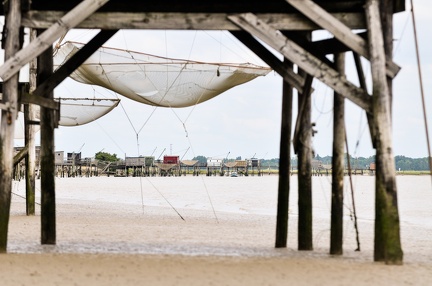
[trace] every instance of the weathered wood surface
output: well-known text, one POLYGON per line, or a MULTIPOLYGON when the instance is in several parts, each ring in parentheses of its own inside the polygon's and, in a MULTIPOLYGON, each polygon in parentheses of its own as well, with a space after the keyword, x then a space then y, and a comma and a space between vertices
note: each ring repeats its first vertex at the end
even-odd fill
MULTIPOLYGON (((296 122, 294 128, 293 145, 295 154, 296 153, 298 153, 300 141, 300 133, 303 132, 301 129, 303 127, 301 122, 302 120, 302 116, 297 116, 296 122)), ((299 96, 303 96, 302 97, 306 96, 310 97, 312 92, 312 85, 313 77, 309 75, 306 75, 305 79, 305 83, 303 87, 303 93, 298 92, 299 96)), ((304 100, 300 101, 299 99, 298 111, 298 115, 304 114, 303 113, 307 104, 307 100, 304 100)))
MULTIPOLYGON (((331 208, 331 222, 330 245, 330 254, 335 255, 343 255, 343 222, 344 174, 345 165, 344 163, 345 147, 345 109, 344 98, 338 94, 334 92, 333 123, 333 140, 332 163, 332 185, 331 208)), ((334 57, 337 70, 342 74, 344 74, 345 68, 345 53, 340 54, 335 54, 334 57)))
POLYGON ((400 226, 397 202, 396 171, 392 145, 392 135, 390 99, 385 70, 385 64, 386 58, 384 47, 383 31, 381 26, 378 0, 367 0, 366 10, 371 59, 371 64, 373 88, 373 114, 377 132, 376 141, 376 181, 375 228, 374 261, 384 261, 388 264, 402 264, 403 256, 400 239, 400 226))
POLYGON ((0 77, 5 81, 18 72, 21 68, 43 52, 65 33, 72 28, 76 27, 82 21, 110 0, 85 0, 72 10, 60 19, 59 19, 43 33, 26 47, 17 52, 7 60, 6 60, 4 64, 0 66, 0 77))
POLYGON ((18 152, 18 153, 13 156, 13 165, 14 167, 22 160, 26 157, 28 153, 29 147, 28 145, 25 145, 23 149, 18 152))
POLYGON ((288 83, 293 87, 297 89, 297 91, 301 93, 303 92, 304 80, 301 76, 296 73, 291 69, 287 69, 281 61, 271 52, 248 33, 244 31, 231 31, 232 34, 265 62, 275 71, 288 83))
POLYGON ((288 39, 281 32, 276 30, 259 19, 254 14, 248 13, 247 14, 233 15, 229 16, 229 19, 282 54, 285 57, 297 65, 307 73, 326 84, 337 92, 368 112, 371 112, 371 99, 365 90, 357 87, 343 77, 336 71, 306 51, 301 47, 288 39))
MULTIPOLYGON (((119 30, 102 30, 93 38, 60 67, 46 80, 37 86, 30 97, 39 97, 43 95, 52 91, 56 87, 81 65, 108 40, 119 30)), ((41 98, 47 101, 52 99, 41 98)), ((51 108, 50 106, 43 105, 44 107, 51 108)), ((57 102, 54 103, 58 104, 57 102)))
MULTIPOLYGON (((278 188, 277 218, 276 221, 276 232, 275 247, 278 248, 287 247, 288 227, 289 196, 290 190, 290 179, 291 157, 291 141, 292 119, 293 88, 289 83, 284 80, 283 83, 281 127, 280 150, 279 177, 278 188)), ((284 60, 284 68, 287 70, 293 70, 293 64, 287 60, 284 60)))
MULTIPOLYGON (((315 49, 320 50, 323 54, 327 55, 332 54, 342 53, 351 51, 351 49, 346 46, 346 45, 342 43, 337 39, 333 37, 333 38, 324 39, 315 41, 311 44, 313 45, 315 49)), ((365 32, 361 32, 357 34, 357 35, 365 39, 367 39, 367 33, 365 32)))
POLYGON ((22 92, 20 99, 21 103, 26 104, 32 104, 51 109, 55 110, 59 110, 60 106, 59 102, 58 102, 53 99, 48 99, 43 97, 39 95, 36 95, 24 92, 23 94, 22 92))
MULTIPOLYGON (((283 1, 279 0, 240 1, 224 0, 209 0, 205 1, 199 0, 172 0, 146 1, 144 6, 142 0, 125 0, 121 1, 112 1, 100 10, 106 12, 165 12, 196 12, 211 13, 224 12, 228 13, 255 12, 272 13, 276 12, 291 13, 295 10, 283 1)), ((315 0, 318 4, 322 6, 327 10, 333 12, 346 12, 350 11, 359 12, 363 12, 364 0, 315 0)), ((33 10, 58 11, 66 11, 70 10, 78 4, 81 0, 58 1, 46 0, 24 0, 32 3, 28 8, 33 10)), ((404 0, 392 0, 395 2, 404 0)))
MULTIPOLYGON (((4 82, 3 87, 3 96, 2 100, 9 105, 9 109, 1 111, 0 144, 0 253, 5 253, 7 249, 8 228, 9 224, 12 184, 13 162, 13 152, 14 138, 15 122, 18 110, 18 73, 4 82)), ((8 12, 6 18, 7 36, 5 40, 5 59, 11 58, 20 48, 20 33, 21 11, 21 0, 10 0, 6 5, 8 5, 8 12)))
MULTIPOLYGON (((324 9, 310 0, 285 0, 291 5, 297 9, 311 20, 324 29, 333 34, 335 38, 339 40, 355 52, 368 59, 370 58, 367 43, 364 39, 353 32, 352 29, 334 17, 324 9)), ((387 70, 387 75, 394 78, 401 68, 390 59, 386 60, 387 70)))
MULTIPOLYGON (((96 12, 76 26, 76 28, 97 29, 168 29, 182 29, 189 30, 193 29, 202 30, 240 30, 240 28, 227 19, 228 13, 132 13, 96 12)), ((260 18, 267 23, 272 25, 276 30, 316 30, 320 28, 314 22, 299 14, 273 13, 256 13, 260 18)), ((48 28, 66 13, 59 11, 30 11, 23 14, 22 26, 36 28, 48 28)), ((332 13, 334 17, 352 29, 364 29, 366 26, 363 13, 332 13)))
MULTIPOLYGON (((55 151, 54 146, 54 128, 57 119, 55 115, 55 110, 47 108, 41 107, 40 111, 41 141, 40 161, 41 169, 41 244, 56 244, 56 221, 55 188, 55 159, 54 155, 55 151)), ((38 58, 37 65, 38 69, 37 78, 37 83, 43 82, 51 76, 53 72, 53 50, 51 45, 47 50, 42 53, 38 58)), ((49 99, 53 99, 53 91, 50 92, 43 95, 43 96, 49 99)))
MULTIPOLYGON (((298 156, 298 212, 298 250, 313 250, 312 207, 312 146, 311 141, 312 135, 311 112, 311 95, 309 91, 305 94, 298 94, 298 108, 300 113, 298 115, 299 119, 299 130, 301 130, 294 142, 297 141, 296 151, 298 156)), ((308 76, 301 70, 300 74, 303 74, 307 77, 304 89, 305 91, 309 89, 312 84, 312 77, 308 76)))
MULTIPOLYGON (((25 128, 25 145, 29 148, 28 153, 26 157, 26 215, 35 215, 35 182, 36 178, 35 174, 36 164, 36 146, 35 141, 36 133, 36 129, 34 125, 29 123, 36 121, 36 114, 39 109, 39 107, 32 104, 27 104, 24 106, 25 128)), ((31 60, 29 64, 29 91, 30 93, 34 91, 36 87, 37 67, 37 62, 36 58, 31 60)), ((37 36, 37 31, 34 29, 30 29, 30 41, 34 41, 37 36)))
MULTIPOLYGON (((359 83, 361 88, 365 90, 367 90, 366 78, 364 74, 363 65, 362 67, 361 59, 359 55, 353 52, 353 56, 357 72, 359 83)), ((373 115, 370 113, 368 113, 366 111, 366 115, 368 122, 369 129, 373 147, 376 148, 376 130, 374 124, 373 115)))

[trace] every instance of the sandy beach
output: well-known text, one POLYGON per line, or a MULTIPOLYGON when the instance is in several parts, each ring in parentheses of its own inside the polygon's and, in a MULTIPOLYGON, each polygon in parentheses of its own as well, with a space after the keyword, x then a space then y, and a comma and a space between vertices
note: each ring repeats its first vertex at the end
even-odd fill
MULTIPOLYGON (((20 187, 15 191, 18 195, 13 195, 9 231, 8 254, 0 255, 0 273, 3 285, 233 285, 432 285, 432 271, 431 228, 418 224, 402 224, 402 237, 405 257, 403 266, 390 266, 373 262, 373 222, 367 219, 360 220, 362 252, 355 252, 355 240, 347 222, 343 256, 333 257, 328 254, 329 236, 327 220, 318 216, 315 222, 317 226, 314 230, 314 251, 300 252, 296 250, 296 217, 294 209, 289 222, 288 248, 274 249, 275 216, 250 210, 246 204, 245 209, 234 212, 220 211, 218 203, 226 205, 230 200, 236 201, 235 194, 213 195, 214 210, 187 207, 191 202, 186 199, 188 194, 184 193, 183 200, 176 199, 159 184, 160 191, 171 201, 184 220, 162 200, 160 204, 144 205, 127 203, 117 200, 105 186, 100 190, 93 185, 94 193, 107 194, 112 199, 83 199, 78 193, 71 197, 67 184, 72 184, 81 190, 80 182, 89 183, 91 179, 80 178, 60 180, 57 195, 57 242, 55 246, 40 245, 40 208, 38 204, 36 216, 26 216, 24 199, 20 197, 20 187)), ((210 183, 206 187, 211 195, 213 191, 210 183)), ((273 187, 272 180, 263 185, 273 187)))

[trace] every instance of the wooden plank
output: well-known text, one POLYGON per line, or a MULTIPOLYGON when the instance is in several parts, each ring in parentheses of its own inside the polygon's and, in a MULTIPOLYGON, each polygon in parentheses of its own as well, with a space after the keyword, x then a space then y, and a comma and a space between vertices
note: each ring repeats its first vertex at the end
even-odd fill
MULTIPOLYGON (((331 39, 326 39, 315 41, 312 44, 314 48, 318 50, 322 53, 326 55, 333 54, 342 53, 351 51, 351 49, 341 42, 335 38, 329 38, 331 39)), ((362 32, 357 34, 359 36, 365 39, 367 39, 367 34, 366 32, 362 32)))
POLYGON ((235 15, 229 16, 229 19, 282 54, 285 57, 297 65, 307 73, 326 84, 337 92, 368 112, 371 112, 371 99, 365 90, 357 87, 350 82, 336 71, 306 51, 301 47, 288 39, 281 32, 274 29, 250 13, 245 14, 235 15))
MULTIPOLYGON (((303 132, 298 132, 297 139, 298 142, 296 151, 298 156, 298 250, 313 250, 313 233, 312 200, 312 147, 312 135, 311 112, 311 99, 310 92, 303 94, 298 94, 298 115, 299 129, 303 132)), ((303 71, 299 71, 306 77, 305 92, 312 83, 312 77, 303 71)))
MULTIPOLYGON (((144 6, 142 0, 125 0, 121 1, 117 0, 109 3, 100 10, 106 12, 165 12, 197 12, 210 13, 217 12, 236 13, 253 12, 251 13, 264 12, 268 13, 277 12, 291 13, 295 10, 283 1, 279 0, 254 1, 210 0, 205 1, 199 0, 174 0, 146 1, 144 6)), ((316 0, 316 2, 323 6, 326 10, 334 12, 343 12, 352 11, 363 12, 364 0, 316 0)), ((57 1, 47 0, 24 0, 31 3, 30 8, 35 10, 56 11, 69 11, 82 0, 57 1)))
MULTIPOLYGON (((285 0, 291 5, 297 9, 311 20, 324 29, 331 33, 339 40, 349 47, 355 52, 368 59, 370 58, 366 42, 364 39, 352 32, 352 29, 347 26, 311 0, 285 0)), ((390 60, 386 61, 387 67, 387 75, 393 78, 396 76, 400 69, 400 67, 390 60)))
POLYGON ((60 103, 52 99, 48 99, 41 96, 27 93, 22 93, 21 95, 20 102, 24 104, 32 104, 55 110, 60 110, 60 103))
MULTIPOLYGON (((358 54, 354 53, 353 54, 354 60, 359 80, 360 87, 365 90, 367 90, 366 80, 363 69, 360 56, 358 54)), ((373 115, 370 113, 366 113, 366 117, 367 117, 370 134, 373 148, 376 148, 376 130, 374 124, 373 115)))
POLYGON ((302 47, 304 49, 309 53, 313 55, 321 61, 332 68, 335 69, 335 67, 334 62, 327 58, 325 53, 319 49, 315 48, 315 43, 306 39, 304 36, 304 32, 292 31, 284 31, 283 34, 285 36, 290 40, 294 42, 298 45, 302 47))
POLYGON ((296 73, 291 69, 287 69, 283 63, 272 53, 247 32, 241 31, 231 31, 232 34, 265 62, 274 70, 288 83, 293 87, 297 89, 299 92, 303 92, 304 79, 296 73))
MULTIPOLYGON (((39 107, 32 104, 25 104, 24 107, 25 129, 25 144, 29 149, 26 158, 26 215, 35 215, 35 194, 36 178, 35 174, 36 164, 36 143, 35 145, 36 130, 34 125, 29 123, 36 121, 36 114, 39 109, 39 107)), ((32 59, 29 64, 29 91, 30 93, 34 91, 36 87, 37 65, 37 59, 32 59)), ((34 29, 30 29, 30 41, 34 41, 37 36, 37 31, 34 29)))
POLYGON ((74 27, 110 0, 84 0, 77 6, 60 19, 59 19, 43 33, 26 47, 15 53, 15 55, 5 61, 3 65, 0 66, 0 77, 4 81, 8 79, 18 72, 22 67, 28 63, 35 57, 39 55, 55 42, 59 38, 70 29, 74 27))
MULTIPOLYGON (((293 88, 289 83, 284 80, 283 83, 282 106, 280 149, 280 154, 278 192, 277 214, 276 223, 276 232, 275 247, 278 248, 287 247, 288 229, 288 218, 289 204, 290 182, 291 156, 291 141, 292 119, 293 88)), ((286 70, 293 70, 293 64, 287 60, 284 60, 283 65, 286 70)))
MULTIPOLYGON (((298 153, 301 137, 300 133, 305 131, 300 129, 303 127, 301 126, 302 116, 304 110, 305 112, 307 100, 300 100, 299 103, 298 115, 296 121, 294 129, 293 144, 295 153, 298 153)), ((305 83, 303 89, 303 93, 299 93, 299 97, 310 97, 312 92, 312 87, 313 77, 309 75, 306 75, 305 83)))
POLYGON ((381 27, 381 24, 378 0, 367 0, 365 8, 367 17, 369 41, 371 58, 371 64, 373 88, 373 113, 375 124, 377 130, 376 145, 376 181, 375 224, 374 261, 384 261, 388 264, 402 264, 403 259, 403 255, 400 238, 400 227, 397 203, 397 193, 395 164, 392 146, 392 139, 391 112, 389 90, 385 70, 386 55, 384 49, 383 31, 381 27))
MULTIPOLYGON (((159 29, 190 30, 194 29, 203 30, 240 30, 240 28, 227 19, 228 13, 146 13, 98 12, 93 14, 76 26, 76 28, 109 30, 118 29, 159 29)), ((320 27, 304 16, 297 13, 257 13, 262 20, 268 24, 271 24, 276 30, 295 30, 299 31, 320 29, 320 27)), ((59 11, 29 11, 23 14, 22 26, 34 28, 49 28, 60 18, 66 13, 59 11)), ((352 29, 365 29, 364 13, 332 13, 334 17, 352 29)))
MULTIPOLYGON (((345 109, 344 98, 338 94, 334 92, 333 124, 333 140, 332 163, 332 179, 331 214, 330 250, 330 254, 335 255, 343 255, 343 218, 344 178, 345 133, 345 109)), ((345 71, 345 54, 334 54, 336 69, 343 75, 345 71)))
MULTIPOLYGON (((7 253, 8 232, 12 185, 13 161, 14 132, 18 109, 18 73, 5 81, 3 85, 3 102, 9 104, 9 109, 1 111, 0 142, 0 253, 7 253)), ((5 21, 5 28, 8 32, 5 40, 5 60, 10 58, 20 49, 20 33, 21 11, 21 0, 10 0, 4 5, 8 5, 8 12, 5 21)))
MULTIPOLYGON (((55 151, 54 142, 54 131, 56 123, 56 117, 53 109, 41 107, 40 112, 41 150, 40 158, 41 174, 41 244, 56 244, 56 216, 55 193, 55 159, 54 155, 55 151)), ((38 57, 37 65, 38 69, 37 76, 37 82, 43 82, 53 74, 53 50, 51 46, 38 57)), ((53 91, 50 92, 42 95, 51 101, 53 98, 53 91)))
POLYGON ((24 148, 19 151, 13 158, 13 165, 14 167, 22 160, 28 155, 29 147, 28 145, 25 145, 24 148))
MULTIPOLYGON (((52 74, 49 78, 39 85, 37 87, 30 98, 33 97, 42 96, 42 95, 53 91, 55 87, 59 84, 88 59, 98 49, 119 30, 102 30, 76 53, 65 63, 52 74)), ((44 107, 51 108, 50 106, 44 105, 44 107)), ((44 100, 48 101, 47 99, 44 100)))

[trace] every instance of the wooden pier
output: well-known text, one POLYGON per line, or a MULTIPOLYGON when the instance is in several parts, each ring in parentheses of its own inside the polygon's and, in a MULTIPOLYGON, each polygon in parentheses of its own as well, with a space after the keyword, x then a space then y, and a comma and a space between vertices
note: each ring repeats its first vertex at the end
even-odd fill
MULTIPOLYGON (((376 195, 374 260, 394 264, 401 264, 403 260, 400 236, 394 156, 392 146, 391 121, 392 82, 400 69, 392 60, 393 41, 392 14, 405 10, 404 0, 363 0, 347 1, 295 0, 237 1, 218 0, 198 1, 83 0, 58 1, 38 0, 10 0, 4 2, 1 12, 6 18, 3 37, 6 62, 0 68, 0 76, 4 82, 3 91, 0 142, 0 252, 6 252, 13 166, 13 135, 16 115, 21 104, 36 104, 41 106, 41 179, 42 193, 41 244, 56 244, 54 145, 54 130, 58 122, 59 104, 53 100, 53 89, 79 66, 119 29, 229 30, 235 37, 260 57, 283 78, 282 126, 280 152, 280 176, 275 247, 286 247, 288 227, 288 205, 290 186, 290 158, 291 130, 295 130, 292 143, 299 158, 299 199, 298 250, 313 250, 311 170, 311 139, 314 130, 310 120, 311 109, 312 81, 317 78, 335 91, 335 130, 334 143, 332 219, 330 254, 342 255, 342 227, 343 181, 340 160, 345 142, 345 135, 342 131, 343 121, 343 100, 348 99, 367 112, 373 145, 376 149, 376 195), (52 58, 52 44, 71 28, 101 29, 98 35, 59 69, 53 73, 52 58), (37 58, 37 78, 35 90, 22 92, 18 88, 18 72, 22 67, 37 58), (343 59, 347 56, 355 56, 360 85, 356 86, 345 77, 343 59), (372 74, 372 94, 368 94, 359 57, 369 60, 372 74), (23 27, 37 30, 37 35, 27 47, 22 48, 23 27), (334 36, 330 40, 314 41, 309 35, 316 30, 325 30, 334 36), (298 117, 293 125, 292 119, 292 91, 294 87, 298 92, 298 117), (285 58, 283 62, 273 55, 261 42, 271 47, 285 58), (359 29, 367 33, 356 34, 359 29), (328 56, 335 55, 331 61, 328 56)), ((31 187, 35 176, 29 172, 27 182, 31 187)))

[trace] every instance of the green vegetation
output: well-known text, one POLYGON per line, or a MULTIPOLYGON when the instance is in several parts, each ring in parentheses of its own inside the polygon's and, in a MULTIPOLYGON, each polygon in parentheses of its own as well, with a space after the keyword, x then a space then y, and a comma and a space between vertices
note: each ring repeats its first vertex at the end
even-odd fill
POLYGON ((407 170, 414 171, 428 171, 429 169, 428 157, 420 158, 410 158, 403 156, 395 156, 396 166, 396 170, 401 171, 409 171, 407 170))
POLYGON ((116 162, 120 160, 115 153, 113 154, 112 154, 105 152, 97 152, 95 155, 95 159, 103 161, 114 162, 116 162))
MULTIPOLYGON (((396 169, 399 174, 429 174, 429 166, 427 157, 421 158, 411 158, 403 156, 395 156, 395 163, 396 169), (411 173, 408 171, 412 171, 411 173)), ((352 169, 367 169, 370 165, 370 164, 375 162, 375 156, 365 157, 356 157, 350 156, 350 163, 352 169)), ((275 159, 262 160, 260 164, 264 167, 270 166, 270 168, 279 166, 279 158, 273 158, 275 159)), ((320 161, 324 165, 332 165, 332 157, 328 156, 322 157, 317 154, 314 159, 320 161)), ((291 157, 291 166, 295 168, 297 167, 297 157, 291 157)), ((345 165, 347 165, 347 161, 345 158, 345 165)))
POLYGON ((207 162, 207 158, 204 156, 200 155, 195 157, 191 160, 196 160, 201 164, 206 164, 207 162))

